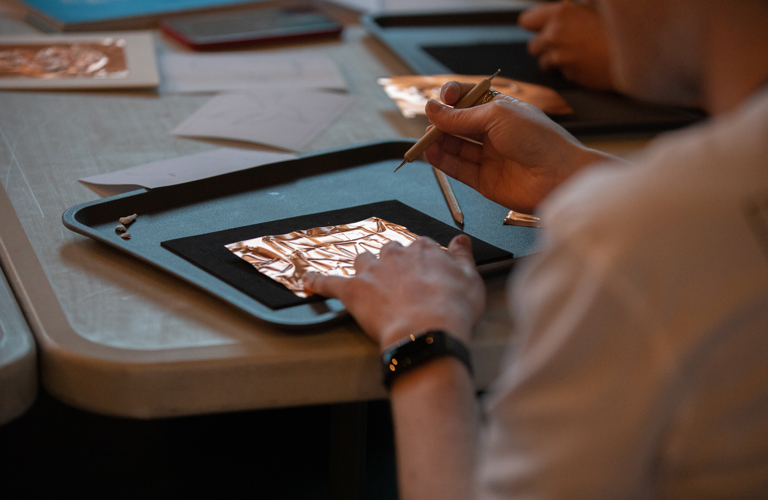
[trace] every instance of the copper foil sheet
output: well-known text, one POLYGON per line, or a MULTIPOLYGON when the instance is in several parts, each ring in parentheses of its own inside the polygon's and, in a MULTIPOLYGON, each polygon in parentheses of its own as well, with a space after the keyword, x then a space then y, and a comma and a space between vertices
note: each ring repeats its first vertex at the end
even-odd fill
MULTIPOLYGON (((433 99, 440 101, 440 90, 443 85, 451 81, 478 83, 488 76, 475 76, 451 74, 443 75, 417 76, 405 76, 379 79, 378 82, 390 98, 394 100, 403 115, 408 118, 425 114, 424 109, 428 100, 433 99)), ((495 77, 492 82, 493 89, 534 105, 546 113, 556 115, 570 114, 574 111, 567 102, 553 89, 538 85, 521 82, 502 77, 495 77)))
POLYGON ((298 296, 303 298, 309 295, 304 292, 302 277, 308 272, 317 272, 325 275, 350 277, 355 275, 354 261, 357 256, 367 251, 377 256, 385 244, 395 241, 407 246, 419 237, 404 227, 376 217, 373 217, 362 221, 343 225, 319 227, 291 232, 286 234, 261 237, 225 245, 231 251, 254 266, 261 273, 283 284, 298 296))
POLYGON ((100 41, 92 42, 38 44, 0 44, 0 78, 12 78, 16 77, 50 79, 73 78, 125 78, 128 74, 125 52, 125 39, 105 38, 100 41))

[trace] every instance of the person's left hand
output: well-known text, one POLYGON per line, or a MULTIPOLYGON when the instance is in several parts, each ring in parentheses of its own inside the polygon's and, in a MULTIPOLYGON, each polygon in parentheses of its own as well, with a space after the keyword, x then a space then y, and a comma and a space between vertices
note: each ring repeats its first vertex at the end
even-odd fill
POLYGON ((305 289, 310 292, 339 299, 364 330, 384 349, 406 336, 432 329, 440 329, 467 343, 472 328, 479 319, 485 307, 485 286, 476 269, 469 238, 464 234, 452 239, 447 252, 429 238, 421 237, 406 247, 394 242, 384 246, 378 259, 369 253, 360 254, 355 261, 356 275, 351 278, 326 276, 315 273, 304 275, 305 289))
POLYGON ((538 5, 522 13, 518 21, 519 25, 525 29, 535 32, 536 36, 528 43, 529 52, 539 58, 539 64, 544 70, 559 69, 565 78, 588 87, 603 90, 612 90, 614 86, 611 70, 611 53, 605 24, 599 13, 591 3, 578 3, 568 0, 564 0, 556 3, 538 5))

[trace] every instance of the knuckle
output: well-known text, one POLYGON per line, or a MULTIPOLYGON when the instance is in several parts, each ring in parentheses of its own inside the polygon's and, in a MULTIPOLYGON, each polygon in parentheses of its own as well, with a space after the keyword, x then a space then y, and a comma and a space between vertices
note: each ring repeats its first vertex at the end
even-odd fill
POLYGON ((384 258, 390 256, 395 255, 402 251, 405 248, 398 242, 393 241, 384 245, 381 250, 379 254, 379 258, 384 258))
POLYGON ((437 243, 432 239, 428 237, 420 237, 411 245, 416 249, 423 250, 421 251, 437 246, 437 243))
POLYGON ((553 49, 548 55, 548 60, 550 64, 557 66, 562 64, 564 59, 563 51, 557 49, 553 49))
POLYGON ((409 247, 418 248, 426 247, 427 243, 427 237, 420 237, 414 241, 409 247))
POLYGON ((384 251, 391 252, 399 250, 403 248, 402 244, 400 242, 396 241, 391 241, 387 243, 382 247, 382 252, 384 251))
POLYGON ((376 258, 369 252, 365 252, 358 255, 357 256, 354 261, 354 269, 359 270, 369 267, 373 262, 376 258))

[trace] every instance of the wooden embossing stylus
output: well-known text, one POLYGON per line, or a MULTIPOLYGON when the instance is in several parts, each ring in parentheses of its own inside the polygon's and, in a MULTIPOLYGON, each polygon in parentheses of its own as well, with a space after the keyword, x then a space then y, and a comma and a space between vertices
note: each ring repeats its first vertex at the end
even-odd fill
MULTIPOLYGON (((421 156, 425 150, 428 148, 444 133, 435 127, 433 127, 413 146, 404 154, 404 160, 395 170, 395 172, 407 163, 413 162, 421 156)), ((500 73, 500 69, 488 78, 482 80, 471 89, 453 108, 461 109, 470 107, 482 97, 491 88, 491 80, 500 73)))

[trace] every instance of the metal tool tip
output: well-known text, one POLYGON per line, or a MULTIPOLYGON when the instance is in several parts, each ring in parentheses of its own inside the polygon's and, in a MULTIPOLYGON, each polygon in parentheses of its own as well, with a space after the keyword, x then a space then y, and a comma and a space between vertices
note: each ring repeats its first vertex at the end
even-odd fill
POLYGON ((497 70, 493 75, 488 78, 489 81, 498 76, 501 70, 502 69, 497 69, 497 70))
POLYGON ((406 160, 402 160, 404 161, 393 171, 396 172, 398 170, 408 162, 407 158, 406 160))

